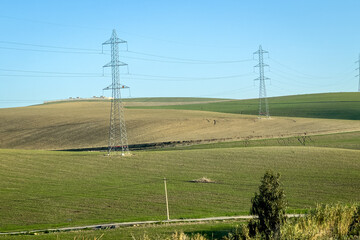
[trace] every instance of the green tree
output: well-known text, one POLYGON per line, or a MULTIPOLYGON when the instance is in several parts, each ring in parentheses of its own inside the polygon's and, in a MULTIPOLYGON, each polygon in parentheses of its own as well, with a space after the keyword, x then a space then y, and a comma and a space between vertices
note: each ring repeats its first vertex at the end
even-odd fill
POLYGON ((280 239, 280 226, 284 221, 286 216, 285 211, 287 203, 285 199, 285 195, 284 191, 281 187, 280 178, 280 173, 275 174, 271 171, 266 171, 261 181, 261 185, 259 187, 259 193, 255 193, 255 196, 251 199, 252 205, 250 213, 258 216, 256 227, 259 232, 267 239, 280 239))

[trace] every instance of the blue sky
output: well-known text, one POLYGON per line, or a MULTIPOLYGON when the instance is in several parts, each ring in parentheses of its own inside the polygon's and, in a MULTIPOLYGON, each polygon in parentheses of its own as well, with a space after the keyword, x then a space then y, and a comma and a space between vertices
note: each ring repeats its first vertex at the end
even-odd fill
MULTIPOLYGON (((359 57, 360 47, 359 18, 360 0, 337 1, 331 0, 274 1, 209 0, 155 1, 117 0, 88 1, 52 0, 45 1, 13 0, 1 0, 0 8, 0 107, 26 106, 44 101, 74 97, 90 97, 111 94, 101 90, 111 83, 110 69, 105 69, 104 76, 102 66, 111 61, 107 50, 101 55, 101 44, 110 38, 112 29, 116 29, 119 37, 128 42, 128 53, 125 45, 121 47, 120 60, 129 64, 129 75, 127 68, 122 68, 121 82, 131 87, 131 97, 209 97, 242 99, 258 97, 258 83, 253 81, 258 75, 253 54, 260 45, 271 54, 265 56, 265 61, 270 67, 264 71, 271 80, 267 82, 267 96, 276 96, 322 92, 357 91, 358 83, 355 60, 359 57)), ((129 91, 124 90, 123 97, 129 97, 129 91)))

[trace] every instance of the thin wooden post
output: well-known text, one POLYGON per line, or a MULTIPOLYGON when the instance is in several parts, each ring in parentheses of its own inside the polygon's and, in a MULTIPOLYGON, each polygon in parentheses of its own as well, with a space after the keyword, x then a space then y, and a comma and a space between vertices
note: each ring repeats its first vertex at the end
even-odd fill
POLYGON ((170 220, 169 213, 168 198, 167 191, 166 178, 164 178, 164 184, 165 190, 166 204, 167 216, 167 220, 170 220))

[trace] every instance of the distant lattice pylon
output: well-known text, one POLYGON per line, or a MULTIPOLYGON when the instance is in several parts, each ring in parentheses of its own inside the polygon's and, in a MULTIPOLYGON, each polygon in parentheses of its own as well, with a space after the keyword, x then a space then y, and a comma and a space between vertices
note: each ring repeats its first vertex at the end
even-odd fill
POLYGON ((120 74, 119 67, 128 65, 120 61, 119 60, 119 49, 118 44, 125 43, 127 42, 118 38, 115 30, 113 30, 111 38, 107 41, 102 44, 105 45, 111 45, 111 62, 103 66, 106 67, 111 67, 112 75, 112 84, 106 88, 112 90, 111 108, 110 115, 109 140, 108 154, 121 151, 122 156, 129 153, 127 134, 124 115, 124 109, 121 97, 121 93, 120 90, 125 86, 120 84, 120 74))
POLYGON ((263 117, 264 116, 268 118, 270 117, 269 110, 268 102, 266 93, 266 89, 265 80, 267 80, 270 78, 265 77, 264 72, 264 67, 269 66, 263 62, 263 54, 268 52, 262 49, 262 48, 261 44, 258 51, 254 52, 254 54, 258 54, 258 58, 259 62, 255 67, 259 67, 259 77, 254 80, 259 80, 259 118, 263 117))

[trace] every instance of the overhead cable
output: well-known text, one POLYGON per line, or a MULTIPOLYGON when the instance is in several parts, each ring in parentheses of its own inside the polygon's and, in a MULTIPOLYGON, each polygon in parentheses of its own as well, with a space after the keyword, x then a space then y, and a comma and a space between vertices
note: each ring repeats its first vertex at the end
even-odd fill
POLYGON ((0 71, 13 72, 30 73, 48 74, 68 75, 98 75, 102 75, 98 73, 85 73, 63 72, 55 72, 41 71, 27 70, 9 69, 4 69, 0 68, 0 71))

